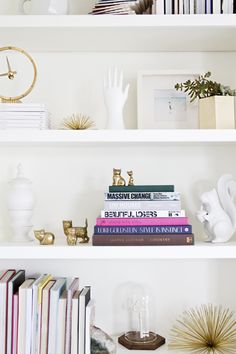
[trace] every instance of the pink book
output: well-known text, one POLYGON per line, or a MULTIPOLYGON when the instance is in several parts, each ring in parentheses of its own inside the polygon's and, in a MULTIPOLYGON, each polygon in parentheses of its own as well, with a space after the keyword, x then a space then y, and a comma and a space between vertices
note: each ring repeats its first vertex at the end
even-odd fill
POLYGON ((96 221, 96 225, 99 226, 148 226, 171 225, 186 225, 190 222, 188 222, 188 217, 180 217, 176 218, 168 217, 163 217, 159 218, 97 218, 96 221))

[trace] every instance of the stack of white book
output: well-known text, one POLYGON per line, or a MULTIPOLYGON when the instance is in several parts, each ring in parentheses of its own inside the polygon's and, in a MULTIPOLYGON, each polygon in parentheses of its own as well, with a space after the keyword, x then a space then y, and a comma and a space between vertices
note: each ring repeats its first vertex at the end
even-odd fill
POLYGON ((0 271, 0 354, 91 354, 91 328, 93 323, 94 311, 94 300, 90 299, 91 294, 91 290, 89 286, 79 289, 79 279, 75 278, 70 281, 65 278, 52 277, 49 273, 39 276, 25 277, 25 270, 8 269, 10 270, 0 271))
POLYGON ((29 104, 21 103, 0 103, 0 129, 49 129, 49 124, 48 113, 46 109, 44 104, 35 104, 27 103, 29 104))

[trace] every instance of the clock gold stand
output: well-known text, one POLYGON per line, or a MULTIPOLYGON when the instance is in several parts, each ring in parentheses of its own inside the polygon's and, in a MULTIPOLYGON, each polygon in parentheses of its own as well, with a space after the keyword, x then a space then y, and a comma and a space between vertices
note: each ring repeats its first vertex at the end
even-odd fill
MULTIPOLYGON (((33 78, 32 82, 26 91, 25 91, 21 94, 14 97, 15 96, 5 96, 0 93, 0 102, 3 103, 19 103, 21 99, 28 95, 33 89, 35 85, 37 77, 37 68, 35 63, 33 59, 27 52, 20 48, 13 46, 7 46, 3 47, 0 47, 0 52, 7 51, 15 51, 20 53, 26 57, 32 65, 33 67, 33 78)), ((7 75, 9 79, 14 79, 14 74, 15 76, 16 72, 12 72, 9 62, 8 63, 8 73, 6 73, 6 77, 7 75)))

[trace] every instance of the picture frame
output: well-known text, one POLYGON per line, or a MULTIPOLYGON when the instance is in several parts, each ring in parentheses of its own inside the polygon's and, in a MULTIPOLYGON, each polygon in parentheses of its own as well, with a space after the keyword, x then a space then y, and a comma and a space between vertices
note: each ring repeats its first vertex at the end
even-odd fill
POLYGON ((138 72, 137 89, 137 100, 138 104, 137 108, 138 118, 138 129, 199 129, 198 114, 198 101, 190 102, 190 98, 185 92, 178 91, 174 88, 175 84, 184 82, 188 79, 193 80, 199 76, 199 73, 188 71, 178 70, 180 71, 161 70, 163 71, 142 71, 138 72))

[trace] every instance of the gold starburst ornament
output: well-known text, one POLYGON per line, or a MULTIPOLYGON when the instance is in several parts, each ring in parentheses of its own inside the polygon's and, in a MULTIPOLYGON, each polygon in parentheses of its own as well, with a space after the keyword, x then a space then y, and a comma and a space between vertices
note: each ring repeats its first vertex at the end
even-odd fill
POLYGON ((63 123, 63 127, 64 129, 79 130, 83 130, 92 128, 96 125, 95 124, 90 118, 91 117, 81 114, 73 114, 73 115, 68 117, 64 119, 63 123))
POLYGON ((210 304, 208 305, 201 305, 200 307, 194 308, 184 312, 182 316, 178 319, 176 324, 172 327, 169 344, 169 349, 178 350, 178 354, 181 352, 199 354, 236 354, 236 321, 234 312, 228 309, 223 309, 222 306, 214 306, 210 304))

